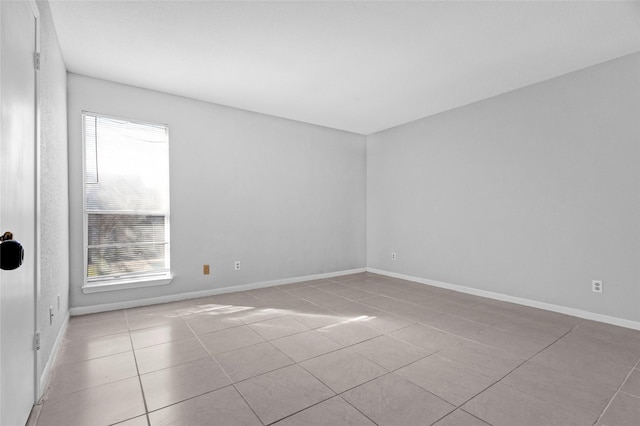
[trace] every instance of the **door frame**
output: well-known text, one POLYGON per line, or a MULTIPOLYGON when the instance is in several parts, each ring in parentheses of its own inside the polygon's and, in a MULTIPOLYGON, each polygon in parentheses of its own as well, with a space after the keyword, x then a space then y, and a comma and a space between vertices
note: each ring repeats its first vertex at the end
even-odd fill
MULTIPOLYGON (((35 186, 34 191, 34 261, 34 311, 34 328, 33 333, 34 339, 39 330, 39 321, 40 317, 38 308, 41 291, 41 246, 40 242, 41 230, 41 138, 40 132, 41 126, 40 114, 41 112, 40 103, 40 80, 39 76, 41 65, 35 68, 35 54, 40 55, 41 51, 41 44, 40 40, 41 30, 40 26, 41 22, 40 13, 37 5, 36 0, 29 0, 35 21, 34 72, 34 139, 35 146, 34 149, 34 182, 35 186)), ((40 382, 40 369, 39 352, 34 345, 34 404, 36 404, 44 392, 40 382)))

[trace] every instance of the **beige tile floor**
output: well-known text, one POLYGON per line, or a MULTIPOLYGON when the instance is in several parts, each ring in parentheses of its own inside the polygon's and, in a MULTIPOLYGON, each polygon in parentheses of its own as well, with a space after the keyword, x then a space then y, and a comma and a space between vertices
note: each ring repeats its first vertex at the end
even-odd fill
POLYGON ((246 425, 308 426, 413 425, 464 426, 588 425, 609 426, 640 426, 640 332, 522 306, 491 300, 368 273, 346 276, 72 318, 47 391, 30 419, 39 426, 246 425))

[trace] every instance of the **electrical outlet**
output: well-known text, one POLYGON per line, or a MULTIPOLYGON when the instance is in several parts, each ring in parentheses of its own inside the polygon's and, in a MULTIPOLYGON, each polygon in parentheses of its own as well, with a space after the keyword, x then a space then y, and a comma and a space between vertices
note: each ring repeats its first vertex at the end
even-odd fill
POLYGON ((240 261, 235 261, 234 264, 234 269, 235 271, 239 271, 241 268, 241 266, 240 261))
POLYGON ((395 252, 392 252, 391 254, 391 258, 394 262, 395 261, 397 257, 395 252))
POLYGON ((592 291, 596 293, 602 293, 603 291, 603 285, 601 280, 592 280, 592 291))
POLYGON ((203 267, 203 274, 205 275, 209 275, 210 273, 210 265, 206 264, 204 264, 203 267))

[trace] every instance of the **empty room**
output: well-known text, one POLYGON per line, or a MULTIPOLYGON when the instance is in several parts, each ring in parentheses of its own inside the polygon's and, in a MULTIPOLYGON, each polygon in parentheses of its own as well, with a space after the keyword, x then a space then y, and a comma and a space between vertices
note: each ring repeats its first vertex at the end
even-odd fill
POLYGON ((346 1, 2 0, 0 10, 0 426, 488 426, 640 426, 640 1, 346 1))

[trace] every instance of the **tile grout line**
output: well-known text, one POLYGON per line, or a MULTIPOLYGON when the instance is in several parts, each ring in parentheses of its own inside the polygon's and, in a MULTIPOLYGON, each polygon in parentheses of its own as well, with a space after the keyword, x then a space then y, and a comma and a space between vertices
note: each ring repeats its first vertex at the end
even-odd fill
MULTIPOLYGON (((268 424, 266 426, 272 425, 287 418, 291 417, 299 413, 336 397, 340 398, 363 415, 364 416, 375 424, 378 425, 374 420, 369 418, 366 414, 360 411, 357 407, 353 405, 341 395, 351 390, 385 376, 392 373, 388 371, 384 374, 380 376, 373 378, 353 387, 346 390, 340 393, 337 393, 326 384, 319 378, 314 375, 303 367, 299 366, 304 370, 311 375, 325 386, 334 393, 334 395, 321 401, 315 403, 305 408, 301 409, 282 418, 268 424)), ((271 371, 277 371, 276 369, 271 371)))
MULTIPOLYGON (((227 387, 233 386, 235 387, 234 383, 219 363, 202 342, 198 334, 196 334, 188 323, 184 318, 182 314, 179 314, 179 317, 183 320, 185 324, 189 329, 193 336, 183 339, 179 339, 161 343, 154 345, 149 346, 139 349, 145 349, 150 348, 164 344, 171 343, 179 342, 184 340, 191 339, 195 338, 201 346, 207 353, 208 357, 212 359, 217 364, 220 369, 225 375, 229 381, 229 384, 220 388, 205 392, 201 394, 191 397, 185 399, 162 407, 151 411, 152 412, 158 411, 165 408, 205 395, 227 387)), ((145 373, 148 374, 164 370, 178 366, 188 364, 207 357, 203 357, 198 359, 180 363, 178 364, 165 367, 145 373)), ((244 323, 237 326, 205 333, 204 334, 214 333, 220 331, 224 331, 230 329, 249 325, 244 323)), ((242 395, 238 390, 238 392, 242 397, 242 395)), ((258 343, 258 344, 267 342, 263 342, 258 343)), ((231 351, 226 351, 225 353, 231 351)), ((163 325, 157 326, 159 327, 163 325)), ((252 345, 248 345, 247 347, 252 345)))
MULTIPOLYGON (((185 319, 185 322, 193 334, 194 335, 183 339, 178 339, 139 348, 137 350, 144 350, 166 344, 170 344, 185 341, 190 339, 197 338, 198 341, 204 348, 204 345, 198 336, 204 334, 211 334, 221 332, 235 328, 247 326, 251 329, 250 324, 243 324, 219 330, 217 330, 205 333, 196 334, 185 319)), ((291 359, 291 361, 296 364, 300 363, 290 358, 275 345, 271 342, 278 340, 294 336, 311 331, 316 331, 327 326, 325 326, 314 329, 312 328, 274 339, 268 340, 261 336, 265 340, 264 341, 232 349, 222 352, 216 355, 222 355, 237 350, 243 349, 258 344, 269 343, 286 356, 291 359)), ((343 344, 327 336, 323 336, 342 347, 305 359, 299 362, 304 362, 313 359, 344 349, 349 348, 358 344, 380 337, 386 334, 380 334, 382 335, 372 337, 359 342, 344 346, 343 344)), ((148 374, 153 372, 160 371, 180 365, 182 365, 196 361, 192 360, 150 371, 143 374, 148 374)), ((205 346, 205 349, 210 357, 215 358, 215 356, 210 353, 205 346)), ((401 341, 416 348, 420 348, 407 342, 401 341)), ((255 377, 269 373, 266 372, 251 377, 255 377)), ((286 367, 280 367, 270 371, 275 371, 286 367)), ((371 360, 370 361, 375 363, 375 361, 371 360)), ((263 321, 269 321, 268 319, 263 321)), ((124 353, 129 351, 125 351, 124 353)), ((357 354, 361 356, 363 355, 357 354)))
MULTIPOLYGON (((287 356, 294 363, 289 365, 277 368, 264 373, 259 374, 238 382, 239 383, 243 381, 248 380, 270 373, 295 365, 301 368, 321 383, 331 391, 334 395, 328 398, 322 400, 316 403, 306 407, 268 424, 266 426, 276 423, 312 407, 320 404, 326 401, 335 397, 339 397, 367 418, 377 425, 377 423, 375 422, 351 404, 348 401, 341 397, 342 394, 358 386, 362 385, 391 373, 385 367, 379 366, 387 370, 387 373, 372 379, 346 390, 339 394, 334 391, 325 383, 319 378, 314 375, 302 366, 301 367, 300 363, 292 359, 283 353, 283 355, 287 356)), ((242 393, 237 389, 236 384, 231 379, 226 372, 215 358, 200 340, 198 335, 197 335, 191 330, 194 334, 200 343, 219 366, 224 373, 228 377, 231 384, 242 397, 254 413, 259 420, 264 424, 264 422, 257 415, 242 393)), ((299 362, 305 362, 312 359, 318 358, 325 355, 336 352, 340 350, 346 349, 357 344, 367 341, 381 336, 376 336, 366 340, 359 342, 353 344, 348 346, 344 346, 340 343, 332 339, 328 335, 326 337, 338 344, 342 346, 342 347, 304 360, 299 362)), ((318 329, 309 329, 301 332, 286 336, 280 337, 283 338, 288 337, 305 332, 311 331, 315 331, 318 329)), ((283 352, 274 345, 269 340, 265 340, 265 342, 260 343, 271 343, 279 352, 283 352)), ((225 354, 234 350, 224 352, 225 354)), ((244 347, 245 348, 253 345, 249 345, 244 347)), ((352 351, 359 356, 356 352, 352 351)), ((277 338, 272 340, 278 340, 277 338)), ((366 357, 362 357, 364 358, 368 360, 366 357)), ((376 363, 373 361, 369 360, 370 361, 376 363)), ((209 393, 214 391, 210 391, 209 393)), ((196 397, 192 397, 191 399, 196 397)))
MULTIPOLYGON (((446 417, 458 409, 463 410, 462 406, 469 401, 496 384, 532 358, 556 342, 570 332, 568 331, 548 345, 537 352, 515 367, 499 379, 494 378, 469 368, 447 358, 441 357, 447 361, 453 363, 471 371, 494 381, 495 382, 469 398, 462 403, 458 405, 446 400, 438 395, 425 388, 410 381, 412 383, 419 387, 430 394, 446 403, 455 407, 455 409, 444 416, 436 420, 434 424, 446 417)), ((343 348, 344 349, 350 348, 359 344, 379 337, 386 336, 400 341, 414 348, 424 351, 425 349, 412 343, 391 335, 390 334, 407 328, 417 324, 434 329, 461 339, 467 341, 498 350, 502 352, 507 352, 502 349, 471 340, 471 339, 448 332, 419 322, 414 323, 400 328, 389 333, 382 333, 384 334, 343 348)), ((461 342, 457 342, 453 344, 446 345, 441 348, 403 366, 390 370, 365 356, 358 353, 352 349, 353 352, 362 357, 387 370, 387 373, 362 383, 337 395, 339 396, 355 388, 385 376, 389 374, 393 374, 402 369, 430 357, 437 355, 443 350, 454 346, 461 342)), ((469 413, 468 414, 490 425, 487 421, 469 413)))
POLYGON ((144 388, 142 384, 140 371, 139 368, 135 350, 133 342, 131 335, 131 330, 129 330, 129 321, 127 313, 125 309, 124 312, 125 320, 127 324, 128 334, 132 349, 132 353, 134 358, 134 362, 136 367, 137 376, 142 395, 147 425, 150 425, 149 413, 147 404, 146 399, 144 388))
POLYGON ((640 365, 640 358, 633 367, 632 366, 629 372, 625 378, 616 390, 616 391, 606 405, 595 422, 596 424, 601 421, 602 418, 618 394, 619 394, 631 375, 633 374, 634 370, 638 368, 640 365))
POLYGON ((470 416, 482 422, 487 424, 489 426, 493 426, 493 424, 488 422, 489 421, 484 420, 477 416, 467 411, 460 407, 458 409, 470 416))
MULTIPOLYGON (((187 323, 187 325, 196 338, 200 344, 205 350, 216 364, 229 380, 230 384, 241 397, 245 403, 250 409, 256 417, 261 424, 265 424, 253 408, 246 399, 245 397, 239 390, 234 382, 215 357, 209 350, 202 342, 200 338, 187 323)), ((187 400, 195 398, 205 394, 201 394, 187 399, 187 400)), ((215 389, 207 393, 215 392, 216 390, 223 389, 221 388, 215 389)), ((184 402, 186 400, 175 403, 184 402)))
MULTIPOLYGON (((528 362, 537 355, 551 346, 571 332, 573 329, 568 331, 548 345, 541 349, 537 352, 523 361, 501 377, 502 378, 498 379, 493 383, 485 388, 481 391, 475 394, 456 407, 466 412, 462 407, 467 403, 481 394, 485 392, 499 383, 505 386, 512 387, 502 383, 503 379, 528 362)), ((525 392, 512 388, 517 391, 544 402, 547 402, 525 392)), ((490 424, 489 422, 470 413, 467 413, 481 420, 486 423, 490 424)), ((485 346, 500 350, 500 351, 505 352, 501 349, 492 347, 493 346, 483 345, 485 346)), ((557 407, 564 408, 554 404, 551 404, 557 407)), ((475 343, 482 344, 482 343, 471 341, 475 343)), ((492 377, 488 377, 494 380, 496 379, 492 377)), ((477 373, 480 374, 484 376, 485 375, 481 373, 477 373)), ((455 361, 449 360, 450 361, 455 363, 455 361)), ((448 359, 443 357, 444 359, 448 359)))
MULTIPOLYGON (((457 409, 458 407, 448 401, 426 389, 425 389, 418 385, 401 376, 397 376, 401 379, 407 381, 447 404, 455 407, 454 409, 441 418, 439 418, 436 422, 440 420, 448 415, 457 409)), ((369 383, 373 381, 389 375, 396 373, 393 371, 387 371, 387 373, 367 381, 359 385, 353 387, 338 394, 340 397, 345 393, 358 387, 369 383)), ((342 398, 351 405, 359 411, 361 411, 357 407, 353 406, 346 398, 342 398)), ((363 415, 367 415, 363 413, 363 415)))
POLYGON ((323 403, 333 398, 338 397, 340 396, 334 392, 329 387, 329 389, 335 394, 331 396, 315 403, 311 405, 294 412, 272 422, 265 424, 265 426, 269 426, 277 423, 293 416, 299 413, 318 405, 323 403))
MULTIPOLYGON (((366 418, 376 425, 380 425, 379 424, 368 416, 357 407, 354 405, 343 396, 341 395, 343 394, 340 394, 336 396, 338 397, 361 414, 366 418)), ((384 376, 379 376, 382 377, 384 376)))
MULTIPOLYGON (((357 301, 356 302, 393 316, 395 316, 408 321, 413 321, 413 323, 395 330, 394 332, 408 327, 417 323, 427 326, 458 337, 462 337, 450 332, 446 330, 440 329, 432 325, 426 324, 420 320, 416 320, 412 318, 400 315, 389 311, 384 308, 377 307, 373 305, 370 305, 365 302, 357 301)), ((381 294, 376 294, 373 296, 380 296, 415 306, 430 311, 435 312, 433 317, 445 314, 453 317, 485 326, 485 328, 491 328, 493 325, 483 323, 446 312, 434 310, 433 308, 405 301, 381 294)), ((514 318, 517 316, 512 317, 507 317, 504 319, 514 318)), ((479 304, 469 305, 470 306, 476 306, 479 304)))
MULTIPOLYGON (((412 347, 417 349, 424 350, 424 349, 411 343, 405 341, 389 335, 389 334, 403 329, 411 326, 419 322, 415 322, 404 327, 401 327, 390 332, 385 332, 375 329, 372 327, 366 326, 370 329, 382 334, 352 344, 344 346, 339 342, 329 336, 325 336, 334 342, 342 346, 342 347, 319 355, 314 356, 310 358, 300 361, 300 363, 296 362, 296 366, 303 362, 318 358, 322 356, 330 354, 344 349, 348 349, 357 355, 377 365, 387 371, 386 373, 366 381, 335 395, 334 397, 338 397, 340 398, 352 407, 375 425, 379 424, 372 419, 364 413, 357 407, 352 404, 346 399, 342 395, 347 392, 358 387, 366 384, 375 380, 393 373, 399 369, 390 370, 365 356, 358 353, 352 349, 349 349, 355 346, 383 336, 386 336, 404 343, 412 347)), ((316 304, 308 300, 307 302, 311 303, 323 309, 326 309, 346 319, 342 321, 335 324, 341 324, 349 321, 348 317, 340 313, 316 304)), ((291 414, 290 415, 276 421, 276 422, 292 416, 300 412, 326 401, 331 398, 326 399, 301 410, 291 414)), ((299 366, 306 371, 323 384, 328 388, 333 391, 330 387, 319 378, 314 375, 301 365, 299 366)), ((379 308, 372 307, 380 311, 395 316, 399 316, 379 308)), ((329 327, 330 326, 325 326, 316 328, 311 330, 317 331, 317 330, 325 327, 329 327)), ((434 354, 430 354, 420 358, 423 359, 434 354)), ((433 394, 438 399, 444 400, 437 395, 433 394)), ((363 305, 371 307, 372 306, 364 304, 363 305)), ((444 401, 449 404, 451 404, 447 401, 444 401)), ((357 301, 353 302, 361 303, 357 301)), ((425 389, 426 392, 430 392, 425 389)), ((298 298, 303 299, 298 296, 298 298)))

